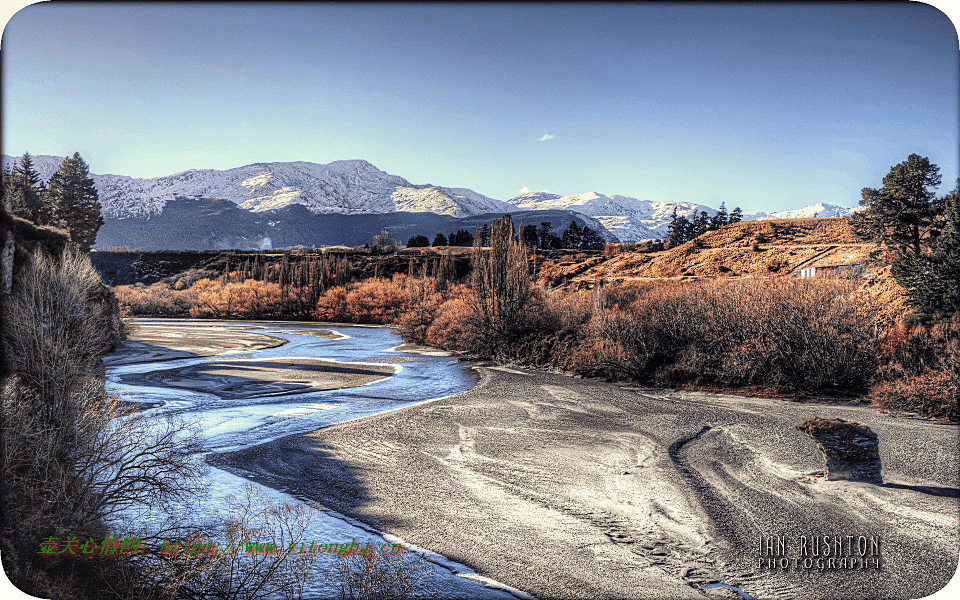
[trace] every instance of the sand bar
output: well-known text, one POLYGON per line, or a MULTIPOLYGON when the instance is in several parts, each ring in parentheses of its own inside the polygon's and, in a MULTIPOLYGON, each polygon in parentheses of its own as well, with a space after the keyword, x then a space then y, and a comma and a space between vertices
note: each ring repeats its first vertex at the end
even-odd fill
POLYGON ((487 576, 539 597, 572 598, 740 597, 731 585, 759 598, 921 597, 942 588, 957 569, 959 459, 955 425, 884 416, 860 405, 834 406, 683 392, 643 391, 600 382, 530 371, 481 368, 483 379, 476 388, 456 396, 283 439, 216 458, 215 462, 273 486, 280 486, 464 564, 487 576), (867 423, 879 436, 886 487, 810 477, 824 466, 815 443, 794 429, 809 416, 841 417, 867 423), (758 568, 760 536, 776 535, 789 540, 788 555, 797 554, 799 536, 872 536, 882 540, 882 570, 758 568))

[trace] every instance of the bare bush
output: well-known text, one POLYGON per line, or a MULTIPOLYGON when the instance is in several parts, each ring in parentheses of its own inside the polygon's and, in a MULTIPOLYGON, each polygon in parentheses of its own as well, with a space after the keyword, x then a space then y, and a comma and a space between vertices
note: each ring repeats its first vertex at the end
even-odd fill
MULTIPOLYGON (((302 592, 311 556, 255 556, 224 553, 199 556, 167 556, 127 552, 90 559, 77 553, 79 543, 107 543, 111 521, 129 521, 131 509, 140 506, 184 508, 193 498, 203 469, 197 431, 179 420, 156 420, 103 391, 101 356, 113 346, 111 320, 117 311, 103 300, 111 299, 85 257, 67 253, 59 261, 37 253, 22 270, 3 306, 3 352, 12 372, 0 384, 0 475, 4 484, 0 490, 0 547, 6 572, 20 589, 44 597, 165 599, 170 598, 258 598, 274 592, 297 598, 302 592), (43 541, 58 546, 62 540, 65 548, 48 556, 37 555, 43 541)), ((200 526, 176 526, 165 533, 198 543, 228 535, 267 538, 281 545, 301 540, 309 518, 307 507, 264 507, 250 499, 229 517, 200 526)), ((134 539, 150 545, 164 531, 134 539)))
POLYGON ((300 598, 311 579, 311 569, 317 557, 305 543, 305 535, 311 521, 311 508, 301 504, 276 504, 268 501, 254 484, 245 483, 243 498, 229 498, 224 513, 217 513, 210 522, 191 528, 174 528, 158 545, 160 551, 135 557, 140 572, 155 583, 155 590, 161 597, 188 600, 215 598, 219 600, 251 600, 270 597, 300 598))
POLYGON ((414 561, 411 557, 400 554, 373 551, 337 557, 337 561, 328 577, 328 581, 335 586, 340 600, 401 600, 418 597, 416 592, 419 582, 426 576, 432 573, 432 569, 414 561))
POLYGON ((114 321, 115 307, 99 306, 106 290, 86 256, 67 250, 59 260, 52 259, 44 253, 37 253, 30 260, 30 264, 20 272, 11 294, 4 303, 3 342, 10 370, 18 374, 21 385, 27 386, 34 392, 31 396, 46 422, 70 423, 68 397, 84 378, 102 374, 103 368, 100 357, 114 347, 118 340, 114 321))
POLYGON ((587 328, 594 343, 583 348, 579 356, 595 368, 607 369, 633 379, 659 382, 765 386, 803 394, 825 392, 861 392, 867 389, 876 366, 877 341, 871 316, 862 312, 853 298, 854 285, 841 280, 802 281, 775 279, 738 281, 686 282, 643 290, 627 307, 609 307, 597 312, 587 328))

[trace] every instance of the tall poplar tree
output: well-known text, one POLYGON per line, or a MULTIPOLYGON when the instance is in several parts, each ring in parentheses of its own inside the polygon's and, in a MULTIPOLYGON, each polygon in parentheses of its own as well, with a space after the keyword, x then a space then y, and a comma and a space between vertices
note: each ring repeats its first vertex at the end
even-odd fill
POLYGON ((100 215, 101 206, 96 188, 92 179, 89 175, 89 167, 77 152, 71 157, 66 157, 58 170, 49 180, 45 196, 46 201, 54 211, 62 226, 69 231, 71 239, 85 254, 95 244, 97 232, 104 221, 100 215))

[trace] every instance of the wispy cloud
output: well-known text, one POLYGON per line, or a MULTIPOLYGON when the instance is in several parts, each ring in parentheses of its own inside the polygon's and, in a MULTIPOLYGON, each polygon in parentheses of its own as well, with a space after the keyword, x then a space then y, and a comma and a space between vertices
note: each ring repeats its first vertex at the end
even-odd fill
POLYGON ((543 142, 555 138, 555 136, 548 133, 545 133, 538 141, 543 142))

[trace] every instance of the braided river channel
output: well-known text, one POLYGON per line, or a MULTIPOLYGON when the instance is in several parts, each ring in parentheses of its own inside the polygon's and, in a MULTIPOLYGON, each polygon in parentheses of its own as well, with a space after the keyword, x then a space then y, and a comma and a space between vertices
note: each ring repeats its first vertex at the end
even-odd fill
MULTIPOLYGON (((116 360, 125 350, 107 358, 107 390, 146 407, 143 413, 159 421, 171 416, 199 426, 204 454, 233 451, 363 417, 460 393, 475 386, 479 376, 471 364, 430 349, 407 349, 397 335, 385 327, 334 326, 294 323, 137 320, 134 327, 174 330, 187 337, 192 327, 272 338, 273 347, 221 351, 205 356, 189 356, 137 362, 138 358, 116 360), (270 379, 270 373, 298 371, 278 384, 270 379), (329 384, 337 377, 346 377, 349 383, 329 384), (322 379, 333 371, 337 375, 318 382, 310 379, 322 379), (314 370, 300 368, 305 364, 314 365, 314 370)), ((530 596, 476 574, 471 569, 428 551, 415 548, 405 555, 409 561, 424 561, 430 572, 421 582, 423 592, 439 597, 510 598, 530 596)), ((201 486, 203 492, 195 505, 183 506, 175 516, 150 506, 124 515, 126 525, 144 527, 173 518, 179 522, 199 522, 215 512, 223 512, 231 496, 241 498, 248 479, 210 465, 201 486)), ((304 539, 308 542, 370 541, 375 546, 403 541, 329 509, 315 511, 304 539)), ((336 598, 336 589, 327 576, 336 557, 318 554, 312 580, 304 592, 304 598, 336 598)), ((306 500, 289 494, 285 490, 254 484, 273 503, 296 503, 306 500)))

